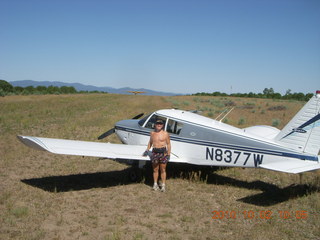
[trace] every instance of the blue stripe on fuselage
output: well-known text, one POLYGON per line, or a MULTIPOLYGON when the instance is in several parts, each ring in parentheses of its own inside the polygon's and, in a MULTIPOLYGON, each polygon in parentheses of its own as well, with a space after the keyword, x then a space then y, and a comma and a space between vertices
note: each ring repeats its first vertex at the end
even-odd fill
MULTIPOLYGON (((170 135, 171 140, 173 141, 193 144, 210 147, 214 147, 227 148, 225 149, 244 151, 258 153, 271 155, 284 157, 297 158, 303 160, 319 161, 317 156, 306 155, 302 155, 297 153, 284 152, 272 150, 255 148, 243 146, 238 146, 222 143, 220 143, 195 139, 182 138, 174 135, 170 135)), ((116 126, 115 128, 118 130, 134 133, 146 136, 150 136, 150 131, 146 131, 134 129, 126 127, 116 126)))

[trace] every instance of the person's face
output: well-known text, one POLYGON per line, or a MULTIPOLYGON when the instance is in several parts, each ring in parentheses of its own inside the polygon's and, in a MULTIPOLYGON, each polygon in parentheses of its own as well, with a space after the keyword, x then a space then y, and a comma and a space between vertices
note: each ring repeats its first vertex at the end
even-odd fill
POLYGON ((160 123, 157 123, 155 124, 156 130, 161 130, 163 128, 164 124, 160 123))

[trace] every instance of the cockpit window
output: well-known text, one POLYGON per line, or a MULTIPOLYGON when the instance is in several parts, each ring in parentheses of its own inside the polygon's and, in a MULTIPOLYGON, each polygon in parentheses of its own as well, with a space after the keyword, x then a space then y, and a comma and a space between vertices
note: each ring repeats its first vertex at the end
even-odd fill
POLYGON ((175 121, 171 119, 168 120, 167 128, 167 132, 170 133, 179 135, 181 131, 182 127, 183 129, 183 124, 179 122, 175 121))
POLYGON ((150 116, 152 114, 150 114, 141 119, 138 123, 140 126, 143 126, 145 122, 150 116))
POLYGON ((164 121, 165 124, 166 122, 166 118, 158 116, 158 115, 155 114, 151 116, 151 117, 145 125, 145 129, 146 128, 154 129, 156 120, 160 119, 164 121))

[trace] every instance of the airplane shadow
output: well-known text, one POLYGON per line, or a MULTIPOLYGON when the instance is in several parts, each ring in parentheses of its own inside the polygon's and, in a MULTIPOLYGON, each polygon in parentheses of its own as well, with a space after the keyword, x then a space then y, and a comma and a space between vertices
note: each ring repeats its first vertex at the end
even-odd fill
MULTIPOLYGON (((196 180, 204 181, 208 184, 230 186, 238 188, 243 188, 251 190, 261 190, 262 192, 257 194, 253 194, 236 200, 249 204, 260 206, 270 206, 293 199, 308 195, 314 192, 319 192, 320 188, 315 186, 304 184, 295 184, 282 188, 279 187, 274 184, 261 181, 255 181, 249 182, 226 176, 219 175, 218 173, 220 168, 203 168, 195 166, 176 165, 168 165, 167 172, 167 178, 179 178, 191 180, 198 179, 196 180)), ((63 192, 85 190, 96 188, 104 188, 122 185, 127 185, 133 183, 128 176, 129 176, 133 168, 127 168, 127 169, 116 171, 103 172, 80 174, 61 176, 52 176, 39 178, 23 179, 20 181, 31 186, 39 188, 49 192, 63 192)), ((143 171, 144 183, 151 186, 153 182, 152 177, 152 169, 150 165, 147 165, 143 171)))
POLYGON ((221 168, 208 168, 196 166, 192 166, 188 165, 190 166, 182 167, 178 172, 172 171, 170 175, 170 167, 168 170, 169 175, 172 177, 181 177, 188 178, 192 180, 192 172, 196 172, 196 180, 204 181, 208 184, 219 185, 232 186, 238 188, 243 188, 251 190, 259 190, 263 192, 256 194, 250 195, 236 200, 238 201, 258 206, 270 206, 293 199, 301 197, 307 195, 320 191, 320 187, 306 184, 294 184, 281 188, 276 185, 271 183, 267 183, 259 180, 250 182, 241 180, 227 176, 223 176, 218 174, 221 168))
POLYGON ((239 201, 250 204, 258 206, 270 206, 293 199, 308 195, 314 192, 319 192, 320 188, 318 187, 306 184, 293 184, 283 188, 281 188, 274 184, 261 181, 260 180, 251 182, 239 180, 234 178, 223 176, 214 173, 209 176, 207 183, 211 184, 220 185, 226 185, 235 187, 240 188, 245 188, 251 190, 261 190, 262 192, 257 194, 253 194, 249 196, 242 198, 236 200, 239 201))
POLYGON ((53 176, 27 179, 23 179, 20 181, 31 186, 39 188, 49 192, 64 192, 73 191, 86 190, 94 188, 104 188, 116 186, 124 184, 130 184, 131 182, 127 179, 129 169, 124 169, 124 170, 104 172, 91 173, 81 174, 68 175, 64 176, 53 176))

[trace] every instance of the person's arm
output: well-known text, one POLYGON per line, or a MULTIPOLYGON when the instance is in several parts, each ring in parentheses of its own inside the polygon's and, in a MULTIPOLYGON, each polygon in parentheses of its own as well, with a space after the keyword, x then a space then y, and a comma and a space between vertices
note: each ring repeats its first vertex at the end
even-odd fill
POLYGON ((150 139, 146 150, 143 154, 143 156, 147 156, 149 151, 152 146, 153 142, 152 144, 152 136, 151 134, 150 139))
POLYGON ((150 138, 147 148, 146 152, 147 151, 149 151, 153 144, 152 137, 152 132, 150 138))
POLYGON ((171 143, 169 134, 167 133, 166 143, 167 145, 167 153, 170 157, 171 151, 171 143))

